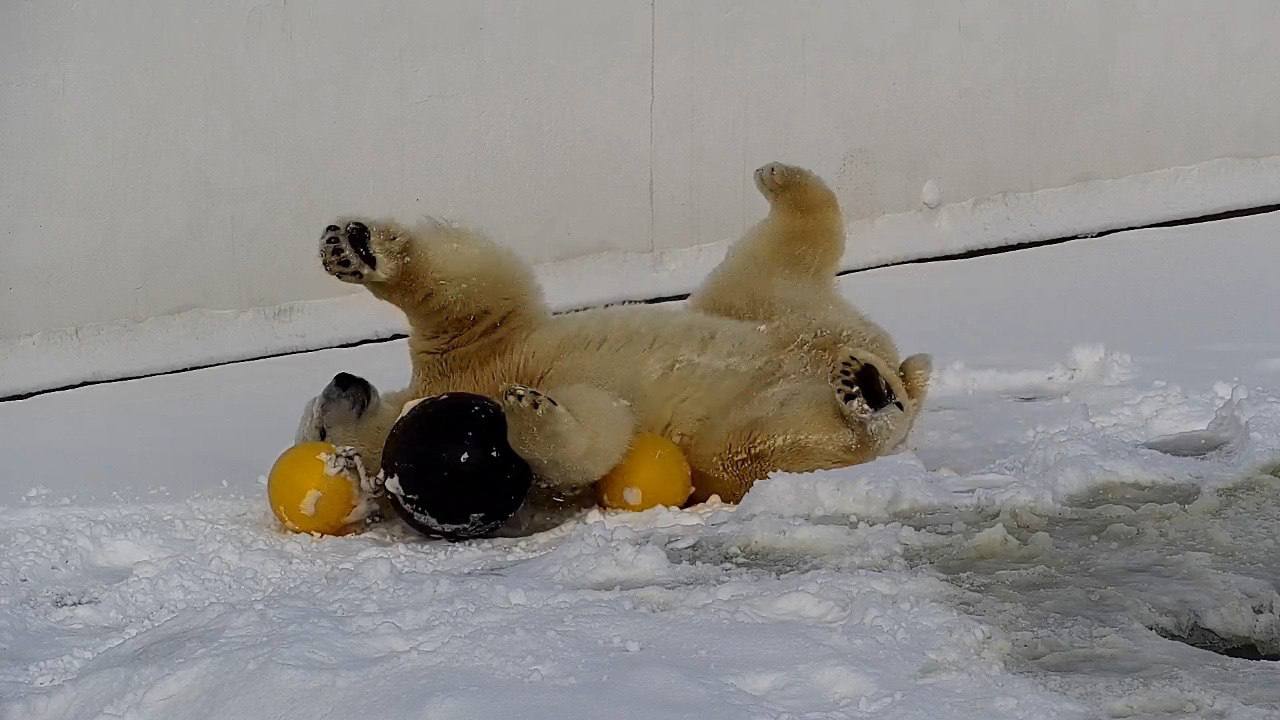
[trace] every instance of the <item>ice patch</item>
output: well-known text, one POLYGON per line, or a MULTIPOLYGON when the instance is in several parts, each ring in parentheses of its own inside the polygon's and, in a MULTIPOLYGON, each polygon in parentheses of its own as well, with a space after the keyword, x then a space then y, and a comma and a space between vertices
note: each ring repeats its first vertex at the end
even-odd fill
POLYGON ((1170 434, 1154 438, 1143 443, 1143 447, 1177 457, 1202 457, 1211 453, 1243 444, 1248 438, 1248 427, 1241 415, 1241 405, 1244 395, 1240 388, 1232 391, 1231 398, 1215 411, 1215 416, 1203 430, 1193 430, 1170 434))
MULTIPOLYGON (((1019 521, 1017 512, 1006 509, 995 519, 958 512, 933 514, 921 529, 941 534, 952 532, 963 542, 922 546, 918 555, 952 579, 974 614, 1008 633, 1013 641, 1010 667, 1052 678, 1058 688, 1082 700, 1142 695, 1125 691, 1139 675, 1146 686, 1178 688, 1179 707, 1190 701, 1197 712, 1226 717, 1268 717, 1261 708, 1280 708, 1280 694, 1256 686, 1258 675, 1220 656, 1261 660, 1280 657, 1280 630, 1276 528, 1280 526, 1280 480, 1263 474, 1186 502, 1147 502, 1131 507, 1108 505, 1062 509, 1028 523, 1019 521)), ((1149 704, 1142 700, 1130 707, 1139 716, 1149 704)))

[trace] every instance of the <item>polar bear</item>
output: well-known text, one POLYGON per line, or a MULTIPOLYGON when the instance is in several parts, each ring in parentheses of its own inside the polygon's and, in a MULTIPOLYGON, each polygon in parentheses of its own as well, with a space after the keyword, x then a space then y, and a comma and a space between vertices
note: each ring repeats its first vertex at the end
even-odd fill
POLYGON ((396 223, 346 218, 324 229, 319 249, 325 271, 399 307, 409 319, 412 378, 408 388, 382 396, 365 380, 343 372, 306 406, 297 440, 323 440, 356 448, 367 468, 378 469, 383 442, 406 402, 450 390, 488 395, 504 406, 512 447, 529 462, 541 486, 565 495, 585 490, 619 462, 636 432, 647 431, 667 437, 683 449, 694 472, 694 502, 715 496, 737 503, 755 482, 776 471, 802 472, 858 464, 890 451, 903 442, 923 403, 930 372, 930 357, 918 354, 901 361, 889 335, 843 300, 836 291, 835 272, 844 248, 844 225, 836 197, 821 179, 805 169, 774 163, 755 171, 756 185, 771 205, 768 216, 739 240, 684 307, 630 304, 552 315, 529 269, 512 254, 471 230, 429 221, 411 228, 396 223))

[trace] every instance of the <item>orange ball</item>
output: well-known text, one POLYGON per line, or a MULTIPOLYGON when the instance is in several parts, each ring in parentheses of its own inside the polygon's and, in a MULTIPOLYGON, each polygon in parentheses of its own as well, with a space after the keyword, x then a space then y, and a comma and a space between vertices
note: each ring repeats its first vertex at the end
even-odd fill
POLYGON ((640 433, 635 436, 624 459, 596 484, 601 504, 609 508, 637 511, 659 506, 681 507, 692 492, 691 469, 680 448, 668 439, 652 433, 640 433))
POLYGON ((360 501, 359 484, 344 472, 329 474, 326 458, 335 455, 336 449, 332 444, 324 442, 306 442, 291 447, 278 458, 268 476, 268 499, 272 511, 284 526, 292 531, 336 535, 344 534, 352 529, 351 515, 360 501))

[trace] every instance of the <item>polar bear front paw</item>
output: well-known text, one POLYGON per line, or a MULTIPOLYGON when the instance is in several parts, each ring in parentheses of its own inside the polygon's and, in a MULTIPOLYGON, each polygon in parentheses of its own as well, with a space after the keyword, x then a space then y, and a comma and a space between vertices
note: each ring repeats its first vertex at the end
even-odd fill
POLYGON ((868 358, 862 358, 856 353, 851 353, 838 364, 832 379, 837 401, 848 418, 860 422, 865 422, 880 414, 888 412, 905 412, 905 407, 884 373, 868 358))
POLYGON ((347 222, 345 227, 334 224, 327 226, 322 236, 320 246, 320 255, 325 271, 343 281, 362 284, 376 277, 379 273, 379 261, 375 254, 372 243, 372 234, 368 226, 358 221, 347 222))
POLYGON ((555 480, 565 474, 565 466, 572 463, 573 457, 580 452, 585 433, 571 414, 551 397, 535 389, 521 385, 509 385, 502 392, 501 401, 508 426, 508 439, 513 449, 529 463, 542 483, 560 484, 555 480))
POLYGON ((602 389, 587 385, 556 386, 551 392, 558 398, 527 386, 513 384, 503 388, 500 398, 508 424, 508 439, 513 449, 531 465, 539 483, 562 492, 590 486, 617 464, 625 454, 634 435, 634 419, 627 404, 602 389))

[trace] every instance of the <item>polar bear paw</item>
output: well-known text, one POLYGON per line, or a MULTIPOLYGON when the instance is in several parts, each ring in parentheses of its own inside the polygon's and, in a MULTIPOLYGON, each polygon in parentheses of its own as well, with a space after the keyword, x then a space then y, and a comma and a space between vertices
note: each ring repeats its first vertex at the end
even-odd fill
POLYGON ((905 412, 905 407, 887 376, 872 359, 852 351, 838 365, 832 377, 832 384, 835 390, 836 399, 847 418, 861 423, 886 413, 905 412))
POLYGON ((755 173, 755 180, 757 187, 764 196, 771 200, 791 189, 804 186, 818 181, 815 175, 806 169, 781 163, 774 162, 757 169, 755 173))
POLYGON ((539 416, 560 406, 557 402, 546 394, 524 385, 514 384, 504 389, 502 398, 504 406, 522 412, 527 411, 539 416))
POLYGON ((361 284, 377 278, 379 274, 379 260, 375 253, 373 245, 373 235, 367 225, 358 221, 352 221, 343 226, 332 224, 326 227, 321 239, 320 254, 324 269, 330 274, 343 281, 361 284))
POLYGON ((758 189, 776 211, 781 209, 792 212, 809 213, 838 213, 838 203, 834 194, 821 178, 807 169, 775 162, 765 165, 755 171, 755 182, 758 189))
POLYGON ((545 393, 523 385, 509 385, 501 392, 501 402, 508 425, 508 439, 513 449, 533 467, 538 484, 565 487, 588 484, 603 473, 598 473, 592 477, 579 477, 582 473, 576 472, 582 453, 589 451, 589 434, 566 408, 545 393))

